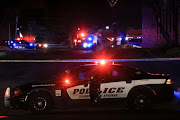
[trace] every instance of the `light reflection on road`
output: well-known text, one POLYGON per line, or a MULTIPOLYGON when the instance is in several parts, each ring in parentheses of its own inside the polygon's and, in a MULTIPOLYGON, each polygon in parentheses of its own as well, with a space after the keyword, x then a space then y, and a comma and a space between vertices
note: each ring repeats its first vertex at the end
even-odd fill
POLYGON ((0 116, 0 120, 2 118, 7 118, 9 116, 0 116))

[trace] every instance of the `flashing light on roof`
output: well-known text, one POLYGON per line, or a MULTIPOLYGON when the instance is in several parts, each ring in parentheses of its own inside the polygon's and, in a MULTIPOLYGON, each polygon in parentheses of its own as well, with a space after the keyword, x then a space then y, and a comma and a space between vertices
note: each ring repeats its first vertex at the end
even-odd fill
POLYGON ((83 33, 81 33, 81 37, 84 37, 86 35, 83 33))
POLYGON ((88 40, 91 41, 94 39, 92 37, 88 37, 88 40))
POLYGON ((85 42, 83 45, 84 48, 87 48, 88 46, 87 42, 86 44, 85 42))
POLYGON ((20 44, 22 44, 21 40, 19 43, 20 44))
POLYGON ((30 43, 29 46, 32 47, 33 45, 33 43, 30 43))
POLYGON ((66 79, 65 82, 66 84, 70 84, 70 83, 69 79, 66 79))
POLYGON ((13 41, 9 42, 12 44, 13 44, 13 41))
POLYGON ((126 37, 125 40, 128 40, 130 38, 126 37))
POLYGON ((121 41, 122 39, 123 38, 119 37, 118 36, 117 41, 121 41))
POLYGON ((106 63, 106 61, 105 60, 101 60, 100 63, 100 65, 105 65, 106 63))
POLYGON ((77 41, 75 38, 74 42, 76 43, 77 41))
POLYGON ((86 46, 90 48, 91 46, 92 48, 92 43, 90 43, 86 46))
POLYGON ((14 43, 13 45, 15 48, 16 44, 16 43, 14 43))
POLYGON ((97 44, 97 40, 93 40, 93 43, 96 44, 97 44))
POLYGON ((17 37, 17 41, 20 41, 22 39, 18 38, 17 37))

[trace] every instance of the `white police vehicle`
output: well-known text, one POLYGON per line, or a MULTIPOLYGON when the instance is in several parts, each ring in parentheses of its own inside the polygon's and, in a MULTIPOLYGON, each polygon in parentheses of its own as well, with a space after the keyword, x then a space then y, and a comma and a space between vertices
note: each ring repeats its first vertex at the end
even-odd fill
POLYGON ((161 101, 166 101, 171 100, 174 96, 174 91, 173 87, 172 82, 169 75, 159 74, 152 74, 144 72, 135 68, 125 66, 117 64, 109 65, 104 63, 100 64, 93 64, 85 65, 75 68, 70 71, 66 71, 66 73, 59 80, 42 83, 41 82, 26 84, 19 86, 15 88, 7 88, 5 94, 4 101, 6 107, 15 108, 19 108, 29 110, 33 112, 43 112, 48 111, 52 108, 58 105, 66 105, 74 103, 78 103, 79 100, 81 104, 83 100, 89 103, 90 95, 89 89, 90 85, 89 86, 89 81, 96 79, 100 80, 100 102, 104 100, 108 101, 109 100, 118 100, 125 99, 131 109, 140 110, 146 110, 150 108, 153 102, 158 101, 163 102, 161 101))

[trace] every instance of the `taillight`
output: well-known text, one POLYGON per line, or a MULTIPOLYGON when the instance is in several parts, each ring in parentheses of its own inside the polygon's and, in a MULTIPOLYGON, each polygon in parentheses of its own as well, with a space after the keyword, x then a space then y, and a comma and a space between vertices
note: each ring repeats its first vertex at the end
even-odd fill
POLYGON ((166 82, 166 84, 169 84, 167 85, 172 84, 173 84, 173 81, 170 79, 169 78, 166 82))

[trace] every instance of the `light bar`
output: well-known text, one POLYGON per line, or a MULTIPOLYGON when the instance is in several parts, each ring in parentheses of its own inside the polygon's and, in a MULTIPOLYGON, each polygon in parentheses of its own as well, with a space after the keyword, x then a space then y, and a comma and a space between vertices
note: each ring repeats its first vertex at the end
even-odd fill
MULTIPOLYGON (((43 63, 56 62, 60 62, 58 63, 62 62, 64 63, 73 62, 77 63, 86 62, 91 62, 96 63, 94 62, 99 62, 103 59, 64 59, 60 60, 0 60, 1 63, 7 63, 18 62, 16 63, 20 62, 18 63, 22 62, 37 63, 43 63)), ((155 61, 180 61, 180 58, 148 58, 144 59, 107 59, 104 61, 109 62, 140 62, 155 61)))

